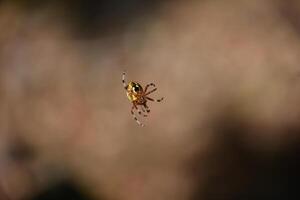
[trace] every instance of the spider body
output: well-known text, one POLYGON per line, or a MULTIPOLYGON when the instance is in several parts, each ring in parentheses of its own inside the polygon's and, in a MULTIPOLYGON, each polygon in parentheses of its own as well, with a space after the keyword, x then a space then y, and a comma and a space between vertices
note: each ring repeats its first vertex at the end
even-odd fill
POLYGON ((147 96, 150 94, 157 90, 157 89, 153 83, 147 84, 143 90, 143 88, 139 83, 135 82, 132 81, 127 84, 126 85, 125 78, 125 72, 123 72, 123 75, 122 80, 124 88, 126 91, 127 96, 129 100, 133 105, 132 106, 131 113, 134 118, 134 119, 139 125, 144 126, 144 124, 140 122, 137 118, 134 113, 134 110, 138 110, 138 114, 145 116, 143 117, 147 117, 147 114, 143 114, 146 112, 149 113, 150 111, 149 107, 147 105, 147 101, 153 101, 160 102, 164 99, 162 98, 155 100, 147 96), (147 91, 150 86, 154 87, 155 88, 148 92, 147 91), (142 111, 137 107, 141 107, 142 111))
POLYGON ((142 93, 143 95, 143 89, 141 85, 139 83, 135 82, 129 82, 127 86, 125 87, 127 87, 126 91, 128 99, 132 102, 134 102, 138 104, 139 105, 143 104, 146 100, 144 99, 142 93))

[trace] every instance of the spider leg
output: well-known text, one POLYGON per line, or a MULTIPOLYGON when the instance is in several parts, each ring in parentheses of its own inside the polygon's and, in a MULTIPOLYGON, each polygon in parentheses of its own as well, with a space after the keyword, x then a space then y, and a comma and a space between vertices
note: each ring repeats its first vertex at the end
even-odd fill
POLYGON ((147 103, 144 103, 143 105, 145 108, 147 113, 151 112, 150 111, 149 107, 145 104, 147 103))
POLYGON ((125 79, 125 72, 123 72, 122 79, 123 86, 126 91, 127 89, 127 85, 125 79))
POLYGON ((151 101, 161 102, 164 98, 165 97, 159 98, 161 99, 157 99, 155 100, 149 97, 147 97, 145 98, 151 101))
POLYGON ((143 105, 142 104, 141 108, 143 112, 146 112, 146 110, 145 110, 143 105))
POLYGON ((149 115, 145 114, 144 113, 146 112, 146 111, 143 106, 142 104, 140 107, 143 113, 143 115, 142 112, 141 115, 142 115, 144 116, 142 117, 147 117, 149 115))
POLYGON ((144 92, 146 93, 149 86, 151 86, 155 87, 155 84, 153 83, 149 83, 151 84, 147 84, 145 87, 145 91, 144 92))
POLYGON ((157 89, 158 88, 154 88, 154 89, 144 94, 144 96, 146 96, 156 91, 157 89))
POLYGON ((141 111, 145 112, 143 109, 142 111, 137 107, 136 103, 133 103, 134 108, 137 110, 139 115, 143 115, 143 117, 147 117, 147 115, 141 113, 143 112, 141 111))
POLYGON ((131 113, 134 119, 138 124, 139 125, 143 127, 145 125, 139 121, 134 113, 134 110, 136 106, 135 104, 132 106, 131 113))

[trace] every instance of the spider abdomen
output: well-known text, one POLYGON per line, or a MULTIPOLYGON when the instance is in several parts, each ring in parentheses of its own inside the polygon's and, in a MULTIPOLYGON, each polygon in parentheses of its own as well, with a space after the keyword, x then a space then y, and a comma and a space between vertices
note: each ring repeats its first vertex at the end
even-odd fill
POLYGON ((140 101, 142 96, 140 95, 143 94, 143 89, 141 85, 139 83, 135 82, 130 82, 126 87, 127 92, 127 96, 130 101, 133 102, 138 102, 140 101))
POLYGON ((130 101, 132 102, 137 101, 138 97, 134 94, 130 92, 127 92, 127 96, 130 101))

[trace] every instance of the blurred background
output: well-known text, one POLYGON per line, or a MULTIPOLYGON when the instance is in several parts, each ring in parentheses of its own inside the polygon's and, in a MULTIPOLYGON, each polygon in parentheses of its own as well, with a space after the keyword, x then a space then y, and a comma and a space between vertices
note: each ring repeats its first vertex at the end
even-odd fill
POLYGON ((0 200, 58 200, 62 199, 83 200, 185 200, 290 199, 296 195, 296 199, 300 198, 298 187, 300 160, 300 4, 299 0, 218 0, 214 1, 156 0, 1 0, 0 6, 0 200), (139 119, 147 125, 142 128, 137 125, 130 114, 131 105, 127 98, 121 82, 123 70, 127 72, 127 79, 137 81, 143 85, 152 82, 156 83, 158 90, 152 94, 153 98, 166 97, 162 103, 148 102, 151 112, 149 117, 139 119))

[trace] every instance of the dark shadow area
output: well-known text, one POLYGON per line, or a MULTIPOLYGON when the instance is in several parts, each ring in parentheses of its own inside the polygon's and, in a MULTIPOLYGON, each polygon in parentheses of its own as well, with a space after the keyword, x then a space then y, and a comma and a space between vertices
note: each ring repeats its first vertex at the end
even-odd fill
POLYGON ((10 143, 10 148, 9 148, 7 153, 8 157, 10 160, 18 163, 29 162, 34 160, 35 158, 36 160, 36 152, 33 147, 28 144, 22 140, 17 138, 14 138, 10 143))
POLYGON ((279 8, 279 12, 281 15, 289 24, 299 35, 300 33, 300 2, 296 0, 286 0, 284 1, 279 1, 278 8, 279 8))
POLYGON ((113 35, 117 34, 125 29, 127 25, 142 18, 146 18, 155 13, 157 6, 163 1, 153 0, 128 0, 124 1, 120 0, 65 0, 61 1, 57 0, 47 0, 43 1, 33 0, 13 0, 15 4, 20 6, 29 12, 36 10, 41 10, 46 7, 50 7, 55 14, 62 19, 56 22, 61 24, 64 20, 71 29, 75 37, 91 38, 96 37, 99 35, 113 35))
POLYGON ((155 0, 129 0, 125 1, 119 0, 78 0, 76 1, 66 1, 66 9, 70 9, 69 16, 71 20, 77 29, 75 32, 77 32, 81 35, 93 36, 93 34, 101 33, 102 34, 114 34, 119 32, 123 30, 130 23, 144 17, 154 12, 159 1, 155 0))
POLYGON ((33 198, 27 200, 93 200, 90 196, 81 191, 72 181, 68 180, 64 180, 64 181, 58 183, 51 186, 45 190, 34 196, 33 198))
MULTIPOLYGON (((201 155, 192 162, 193 169, 191 170, 195 178, 199 176, 198 187, 194 194, 192 200, 204 199, 213 200, 217 199, 230 200, 263 200, 270 199, 274 200, 289 199, 300 199, 300 194, 298 188, 298 184, 300 177, 300 162, 299 158, 300 150, 300 144, 298 140, 295 140, 281 149, 275 152, 266 152, 258 148, 256 149, 250 148, 244 144, 241 136, 247 131, 252 130, 249 124, 245 123, 242 119, 230 115, 223 117, 215 123, 217 139, 209 154, 201 157, 201 155)), ((290 131, 300 133, 300 127, 284 129, 288 134, 290 131)))

